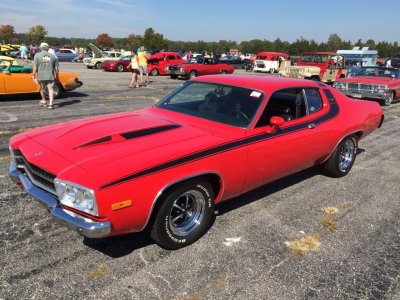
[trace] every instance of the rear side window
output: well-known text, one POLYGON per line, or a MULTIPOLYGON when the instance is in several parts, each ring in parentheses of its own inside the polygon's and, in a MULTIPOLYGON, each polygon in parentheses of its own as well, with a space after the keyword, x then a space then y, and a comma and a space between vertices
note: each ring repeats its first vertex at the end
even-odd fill
POLYGON ((268 102, 266 107, 257 123, 256 127, 270 125, 270 117, 277 116, 284 118, 286 122, 288 122, 299 119, 312 114, 318 111, 322 108, 322 100, 318 89, 312 88, 292 88, 290 89, 281 90, 272 94, 268 102))
POLYGON ((322 107, 322 102, 320 94, 318 90, 316 89, 304 89, 304 93, 306 102, 306 107, 307 115, 309 115, 315 112, 320 110, 322 107))

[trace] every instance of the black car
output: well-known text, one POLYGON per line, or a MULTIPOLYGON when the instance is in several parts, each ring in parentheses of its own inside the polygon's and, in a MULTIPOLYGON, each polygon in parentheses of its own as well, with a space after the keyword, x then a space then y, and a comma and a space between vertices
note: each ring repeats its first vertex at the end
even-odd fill
POLYGON ((223 63, 232 65, 236 68, 242 68, 243 62, 239 57, 234 56, 230 55, 228 55, 219 59, 220 62, 223 63))

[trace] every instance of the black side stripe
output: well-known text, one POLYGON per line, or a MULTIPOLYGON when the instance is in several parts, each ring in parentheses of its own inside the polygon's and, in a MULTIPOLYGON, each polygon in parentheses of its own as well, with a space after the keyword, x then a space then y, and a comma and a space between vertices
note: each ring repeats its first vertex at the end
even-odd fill
POLYGON ((139 178, 145 176, 168 169, 176 167, 180 165, 195 161, 214 155, 252 144, 264 141, 283 135, 295 132, 301 130, 308 129, 308 124, 312 123, 316 124, 321 124, 335 117, 340 112, 336 102, 330 99, 330 110, 325 114, 314 120, 301 123, 280 129, 273 133, 263 133, 224 144, 220 145, 194 153, 151 167, 129 175, 108 183, 100 187, 101 190, 139 178))

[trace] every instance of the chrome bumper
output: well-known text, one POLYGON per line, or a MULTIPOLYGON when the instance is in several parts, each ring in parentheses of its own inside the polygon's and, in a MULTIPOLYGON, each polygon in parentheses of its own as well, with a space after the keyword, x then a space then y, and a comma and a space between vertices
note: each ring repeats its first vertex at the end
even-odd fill
POLYGON ((175 70, 169 70, 169 73, 173 75, 186 75, 186 73, 181 71, 175 70))
POLYGON ((28 178, 17 170, 14 160, 11 160, 9 168, 9 174, 12 180, 18 184, 22 184, 27 193, 34 197, 36 199, 48 210, 55 221, 77 232, 81 235, 88 238, 100 238, 108 236, 111 231, 111 224, 109 221, 101 222, 97 222, 79 215, 70 211, 63 209, 55 198, 48 193, 34 186, 28 178))
POLYGON ((358 91, 346 90, 338 89, 338 91, 339 91, 347 96, 354 98, 358 98, 362 99, 366 98, 369 99, 386 99, 390 97, 391 93, 390 91, 386 92, 378 92, 372 93, 374 92, 358 91))

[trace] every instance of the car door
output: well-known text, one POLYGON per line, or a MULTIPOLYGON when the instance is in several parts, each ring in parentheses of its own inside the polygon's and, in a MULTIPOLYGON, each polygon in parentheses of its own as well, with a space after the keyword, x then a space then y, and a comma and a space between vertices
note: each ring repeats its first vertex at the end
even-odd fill
MULTIPOLYGON (((4 80, 4 89, 6 94, 23 93, 32 93, 37 92, 41 89, 39 85, 34 83, 32 78, 32 74, 26 73, 10 73, 8 74, 1 74, 4 76, 2 76, 4 80)), ((1 87, 0 90, 2 89, 1 87)))
POLYGON ((278 91, 271 95, 265 108, 253 130, 248 131, 251 137, 255 142, 249 145, 248 152, 248 166, 245 187, 245 191, 250 190, 282 177, 299 171, 312 166, 326 153, 323 144, 325 138, 324 133, 324 129, 320 130, 320 123, 329 116, 331 108, 326 98, 321 96, 319 88, 295 88, 278 91), (279 116, 286 119, 284 125, 278 128, 271 127, 269 121, 272 116, 279 116))

